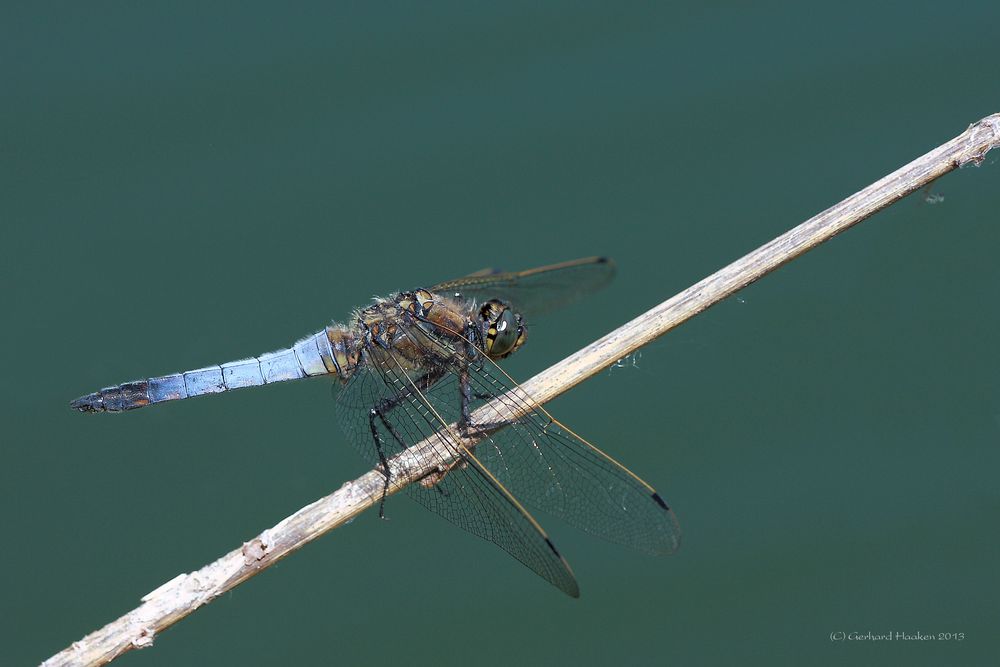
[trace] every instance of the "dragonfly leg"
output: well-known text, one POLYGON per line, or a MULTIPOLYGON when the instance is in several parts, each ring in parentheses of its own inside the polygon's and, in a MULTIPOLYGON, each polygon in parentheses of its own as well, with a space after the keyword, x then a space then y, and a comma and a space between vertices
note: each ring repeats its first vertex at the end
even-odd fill
MULTIPOLYGON (((476 350, 468 335, 465 345, 465 360, 462 364, 459 373, 460 411, 460 418, 458 424, 460 432, 467 433, 471 423, 470 410, 470 405, 474 395, 471 386, 468 359, 474 358, 476 350)), ((481 396, 475 393, 475 398, 479 399, 484 398, 492 398, 489 396, 481 396)))
POLYGON ((375 421, 376 417, 380 418, 384 424, 386 420, 381 413, 379 408, 372 408, 369 412, 369 423, 373 440, 380 463, 381 471, 384 477, 383 488, 379 505, 379 519, 385 519, 384 508, 385 502, 390 481, 390 468, 386 457, 383 450, 383 445, 381 436, 378 431, 375 421))
POLYGON ((459 376, 460 400, 461 413, 460 420, 458 424, 459 428, 464 431, 471 423, 470 412, 470 406, 472 395, 470 384, 468 366, 463 366, 459 376))
POLYGON ((387 457, 385 456, 382 438, 375 423, 376 417, 394 439, 401 450, 406 449, 408 445, 392 424, 386 417, 387 412, 396 406, 399 402, 383 401, 380 405, 370 410, 369 415, 369 421, 373 439, 380 462, 380 467, 384 477, 384 483, 379 508, 379 517, 385 520, 384 507, 391 478, 390 468, 387 457))
MULTIPOLYGON (((487 435, 507 425, 510 421, 502 420, 494 423, 478 424, 473 424, 470 415, 470 405, 473 398, 477 400, 487 400, 496 398, 496 395, 486 392, 476 392, 472 390, 467 360, 459 372, 460 408, 460 420, 458 424, 461 434, 466 435, 473 431, 477 434, 483 434, 487 435)), ((466 342, 466 359, 474 357, 474 350, 471 342, 466 342)))
MULTIPOLYGON (((475 394, 471 391, 469 372, 467 366, 462 368, 459 375, 460 405, 460 418, 457 425, 460 433, 464 436, 480 434, 489 434, 492 430, 485 425, 473 424, 470 415, 470 404, 473 397, 478 398, 494 398, 488 395, 482 396, 475 394)), ((470 451, 474 449, 475 445, 471 445, 470 451)))
MULTIPOLYGON (((379 517, 385 520, 384 507, 391 478, 390 468, 385 454, 383 441, 376 424, 376 418, 380 421, 396 442, 401 451, 409 446, 394 427, 387 417, 390 412, 412 395, 413 391, 412 387, 407 387, 405 391, 390 399, 383 399, 374 407, 369 410, 369 424, 373 440, 380 463, 380 467, 385 479, 379 506, 379 517)), ((430 387, 443 376, 444 370, 433 370, 415 381, 416 387, 425 389, 430 387)))
MULTIPOLYGON (((425 488, 434 488, 443 495, 449 495, 447 491, 441 489, 438 485, 446 476, 449 472, 457 467, 464 467, 468 464, 459 457, 445 465, 440 465, 417 482, 425 488)), ((392 424, 378 408, 372 410, 402 449, 406 447, 404 440, 392 424)), ((376 439, 376 446, 381 459, 383 470, 388 470, 388 464, 384 457, 381 446, 381 438, 378 434, 373 422, 373 434, 376 439)), ((389 485, 389 473, 384 473, 386 479, 383 490, 383 494, 380 506, 380 517, 385 518, 382 513, 382 509, 389 485)))
MULTIPOLYGON (((480 423, 476 424, 468 423, 467 427, 475 430, 478 434, 485 435, 489 435, 511 424, 511 419, 502 419, 497 421, 480 423)), ((478 399, 483 398, 490 399, 497 398, 497 396, 488 394, 484 396, 477 393, 473 396, 478 399)), ((541 431, 545 432, 554 423, 550 416, 541 431)), ((528 400, 524 400, 523 403, 528 403, 528 400)), ((529 409, 529 413, 534 411, 529 409)))
MULTIPOLYGON (((484 424, 474 424, 471 419, 470 412, 470 406, 472 398, 481 399, 491 399, 496 397, 489 394, 474 393, 471 388, 470 376, 467 364, 461 370, 459 374, 460 408, 460 418, 458 424, 459 431, 463 436, 480 435, 487 435, 510 423, 506 421, 484 424)), ((474 445, 470 447, 470 451, 474 449, 474 445)))

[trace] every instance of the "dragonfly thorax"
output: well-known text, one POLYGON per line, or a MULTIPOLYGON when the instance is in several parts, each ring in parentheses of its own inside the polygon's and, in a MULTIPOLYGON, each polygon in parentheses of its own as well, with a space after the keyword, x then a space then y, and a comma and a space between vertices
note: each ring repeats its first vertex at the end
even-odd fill
POLYGON ((526 329, 521 315, 503 301, 492 299, 481 304, 421 289, 410 292, 402 292, 390 298, 381 300, 358 313, 359 339, 364 345, 404 354, 411 351, 417 356, 418 350, 406 350, 414 343, 419 341, 419 335, 415 340, 412 328, 416 327, 440 340, 448 339, 456 349, 467 342, 493 360, 504 359, 522 346, 526 339, 526 329))

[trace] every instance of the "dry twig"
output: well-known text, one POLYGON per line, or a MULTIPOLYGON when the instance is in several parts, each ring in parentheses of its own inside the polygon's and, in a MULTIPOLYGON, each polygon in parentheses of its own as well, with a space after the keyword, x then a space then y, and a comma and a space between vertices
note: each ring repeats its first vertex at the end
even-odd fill
MULTIPOLYGON (((970 126, 965 132, 741 258, 544 371, 522 385, 529 395, 542 404, 633 352, 683 322, 796 257, 954 169, 971 163, 979 165, 989 150, 1000 145, 1000 114, 994 114, 970 126)), ((138 608, 78 641, 42 664, 47 665, 103 665, 131 649, 151 646, 156 635, 205 604, 323 534, 365 511, 380 499, 384 478, 380 472, 371 471, 330 495, 308 505, 225 556, 195 572, 180 575, 145 596, 138 608)), ((442 457, 432 437, 410 448, 392 460, 392 494, 432 471, 442 457)), ((490 421, 491 404, 484 405, 472 416, 474 421, 490 421)))

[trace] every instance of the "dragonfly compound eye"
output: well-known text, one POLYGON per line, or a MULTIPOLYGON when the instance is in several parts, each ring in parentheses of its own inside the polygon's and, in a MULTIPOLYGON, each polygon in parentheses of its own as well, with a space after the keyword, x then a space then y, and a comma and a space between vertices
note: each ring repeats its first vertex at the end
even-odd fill
POLYGON ((509 308, 502 306, 493 311, 494 317, 488 321, 489 325, 486 336, 486 352, 492 358, 502 358, 512 353, 524 342, 525 332, 521 322, 521 318, 509 308))

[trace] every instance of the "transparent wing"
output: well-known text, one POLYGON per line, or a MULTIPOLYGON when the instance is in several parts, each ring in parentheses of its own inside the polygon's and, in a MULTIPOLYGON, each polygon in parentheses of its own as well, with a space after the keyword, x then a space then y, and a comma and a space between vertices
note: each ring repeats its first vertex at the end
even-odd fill
POLYGON ((549 312, 574 302, 586 295, 604 287, 614 278, 615 264, 611 259, 604 257, 589 257, 517 272, 499 272, 488 269, 480 271, 465 277, 440 283, 432 288, 434 292, 459 294, 463 297, 484 300, 495 298, 509 302, 530 315, 549 312))
POLYGON ((475 447, 476 456, 513 494, 529 506, 559 517, 578 528, 613 542, 653 555, 671 554, 680 546, 681 533, 676 517, 654 488, 616 461, 555 420, 489 359, 484 358, 483 363, 470 369, 469 378, 477 404, 499 396, 499 424, 477 424, 478 428, 489 432, 506 422, 507 426, 493 432, 475 447))
POLYGON ((448 421, 454 421, 454 409, 442 414, 437 410, 449 406, 436 395, 443 395, 447 388, 457 390, 452 369, 429 365, 428 374, 417 377, 410 371, 404 371, 390 352, 369 348, 365 353, 368 357, 338 397, 341 420, 351 440, 373 465, 380 462, 379 447, 386 459, 429 437, 438 438, 442 448, 450 454, 439 462, 440 474, 433 475, 426 483, 411 484, 406 491, 424 506, 466 530, 499 546, 559 589, 574 597, 580 595, 577 583, 568 565, 534 519, 473 455, 442 433, 448 421), (427 395, 432 391, 436 394, 432 401, 427 395), (374 406, 380 414, 370 415, 374 406))
POLYGON ((454 359, 452 370, 426 393, 427 399, 450 423, 459 419, 462 370, 467 374, 470 394, 469 413, 489 401, 496 402, 496 422, 488 424, 472 423, 470 429, 486 436, 474 448, 473 453, 480 463, 517 498, 528 506, 559 517, 580 529, 608 540, 650 554, 670 554, 679 547, 681 535, 676 517, 654 488, 616 461, 555 420, 493 362, 481 354, 470 360, 450 346, 445 339, 421 328, 411 328, 406 333, 423 348, 454 359))
MULTIPOLYGON (((396 429, 407 433, 394 451, 434 434, 444 422, 457 423, 461 417, 463 382, 467 385, 469 413, 473 415, 478 407, 495 398, 499 417, 494 423, 472 423, 467 428, 483 437, 468 453, 456 452, 456 458, 472 459, 465 467, 452 468, 438 485, 428 488, 410 486, 411 494, 429 508, 475 534, 495 542, 554 583, 551 574, 552 562, 536 539, 531 551, 526 550, 523 536, 512 544, 509 527, 499 538, 490 527, 499 504, 504 526, 513 524, 507 494, 489 490, 497 485, 529 506, 560 517, 576 527, 605 539, 651 554, 668 554, 678 549, 681 533, 674 514, 651 486, 555 420, 494 364, 479 353, 470 359, 450 344, 447 338, 416 326, 404 329, 408 337, 427 352, 428 366, 438 369, 424 378, 406 379, 403 373, 384 362, 372 365, 379 371, 357 382, 389 389, 360 391, 366 397, 357 404, 359 408, 387 395, 405 395, 404 382, 420 388, 419 396, 411 395, 402 402, 406 407, 391 421, 396 429), (483 494, 494 497, 484 505, 483 494)), ((365 441, 363 429, 352 438, 371 452, 371 436, 365 441)))

